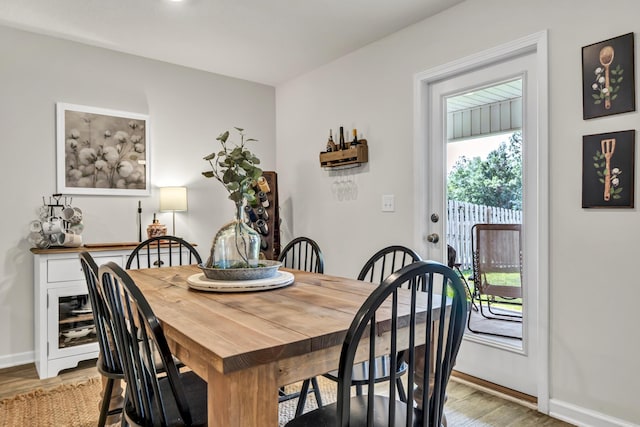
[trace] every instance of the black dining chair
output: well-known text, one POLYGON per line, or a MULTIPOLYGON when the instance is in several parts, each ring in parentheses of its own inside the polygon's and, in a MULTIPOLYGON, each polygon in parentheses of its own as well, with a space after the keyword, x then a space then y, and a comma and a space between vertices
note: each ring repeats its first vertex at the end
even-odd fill
MULTIPOLYGON (((413 250, 404 246, 394 245, 383 248, 376 253, 365 263, 358 276, 358 280, 367 281, 378 285, 383 282, 385 278, 409 264, 421 260, 420 256, 413 250)), ((401 377, 406 373, 407 365, 403 358, 404 352, 399 352, 396 365, 391 365, 391 359, 388 355, 377 357, 374 369, 374 383, 389 381, 391 377, 392 366, 395 366, 396 382, 399 397, 404 402, 408 401, 401 377)), ((356 387, 357 395, 362 395, 362 387, 369 383, 369 367, 367 362, 356 364, 353 369, 352 385, 356 387)), ((338 371, 333 371, 323 375, 334 381, 338 381, 338 371)))
POLYGON ((464 333, 467 302, 463 285, 457 274, 448 267, 440 263, 429 261, 417 261, 388 276, 370 295, 357 312, 346 334, 342 347, 339 365, 337 402, 303 414, 287 423, 287 427, 340 426, 401 427, 418 426, 441 427, 446 388, 464 333), (407 384, 419 386, 408 403, 396 398, 396 373, 392 370, 388 388, 382 391, 372 379, 367 385, 367 394, 351 396, 351 387, 356 354, 366 355, 371 370, 368 378, 373 378, 376 355, 383 348, 391 348, 391 364, 396 365, 400 342, 406 342, 407 384), (388 321, 377 323, 378 314, 391 317, 388 321), (364 351, 359 348, 362 339, 366 340, 364 351))
POLYGON ((123 412, 126 424, 136 426, 207 426, 207 383, 191 371, 179 372, 169 348, 161 326, 159 322, 144 296, 126 271, 111 261, 98 269, 101 280, 101 289, 114 325, 114 341, 121 357, 127 387, 123 412))
POLYGON ((190 243, 179 237, 166 235, 168 236, 158 236, 150 238, 140 243, 132 252, 129 256, 126 263, 126 269, 135 268, 147 268, 169 266, 175 266, 193 264, 201 264, 202 260, 198 252, 190 243))
MULTIPOLYGON (((283 267, 310 272, 320 273, 324 273, 324 259, 323 254, 318 244, 313 240, 307 237, 297 237, 288 243, 281 252, 278 260, 282 263, 283 267)), ((309 392, 313 392, 319 407, 323 405, 317 379, 314 377, 303 381, 301 388, 299 392, 286 393, 283 387, 279 391, 279 402, 287 401, 295 398, 299 398, 296 408, 295 416, 302 414, 306 401, 306 397, 309 392)))
POLYGON ((90 253, 83 251, 79 255, 87 285, 88 293, 91 304, 96 334, 99 346, 99 354, 96 366, 101 375, 106 378, 99 414, 98 427, 104 427, 108 416, 120 414, 122 410, 121 406, 109 410, 111 396, 113 391, 114 385, 119 384, 124 377, 120 356, 116 350, 112 337, 113 325, 105 302, 98 290, 98 266, 90 253))
POLYGON ((313 240, 307 237, 297 237, 288 243, 281 252, 278 260, 282 263, 284 267, 303 271, 320 273, 324 273, 324 259, 323 254, 318 244, 313 240))

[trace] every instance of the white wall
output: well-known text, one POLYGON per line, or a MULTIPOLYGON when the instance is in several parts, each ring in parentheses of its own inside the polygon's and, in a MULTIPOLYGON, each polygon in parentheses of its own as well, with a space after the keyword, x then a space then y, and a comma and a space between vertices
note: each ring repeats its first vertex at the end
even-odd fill
POLYGON ((317 240, 325 254, 326 272, 355 277, 366 259, 378 249, 392 243, 414 245, 413 214, 413 75, 417 73, 545 29, 549 29, 550 217, 550 394, 552 411, 586 425, 640 425, 638 398, 640 394, 640 375, 636 364, 640 357, 638 294, 637 249, 640 236, 638 209, 588 210, 581 209, 582 135, 639 128, 639 111, 586 121, 582 119, 581 46, 639 30, 640 4, 634 0, 618 0, 604 4, 595 0, 541 0, 535 1, 471 0, 277 87, 276 94, 277 164, 283 220, 290 235, 306 235, 317 240), (324 149, 329 128, 357 127, 369 141, 369 164, 351 173, 358 190, 355 200, 339 200, 333 192, 342 178, 319 168, 318 153, 324 149), (381 213, 382 194, 395 194, 396 213, 381 213))
MULTIPOLYGON (((138 241, 138 230, 136 221, 138 200, 142 201, 144 227, 151 223, 153 212, 159 209, 157 186, 184 185, 188 187, 189 211, 176 214, 176 233, 196 243, 203 258, 207 257, 212 237, 218 228, 233 217, 233 202, 226 200, 226 192, 220 184, 201 175, 208 165, 202 158, 220 147, 215 137, 234 126, 245 127, 248 136, 260 140, 252 147, 261 159, 264 170, 273 170, 275 163, 275 91, 273 87, 225 77, 0 26, 0 128, 2 155, 0 178, 2 204, 0 254, 0 367, 33 361, 33 263, 27 239, 29 221, 36 218, 36 210, 43 198, 56 193, 55 132, 55 102, 63 102, 150 114, 152 197, 119 197, 73 196, 74 205, 83 209, 85 230, 83 236, 85 243, 138 241)), ((161 213, 158 218, 171 229, 171 213, 161 213)))

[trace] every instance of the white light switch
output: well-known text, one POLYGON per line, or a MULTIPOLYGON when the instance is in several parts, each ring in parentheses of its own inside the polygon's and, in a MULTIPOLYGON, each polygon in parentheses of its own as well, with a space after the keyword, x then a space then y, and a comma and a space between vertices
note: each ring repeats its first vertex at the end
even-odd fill
POLYGON ((395 199, 394 195, 382 195, 382 211, 385 212, 394 212, 395 210, 395 199))

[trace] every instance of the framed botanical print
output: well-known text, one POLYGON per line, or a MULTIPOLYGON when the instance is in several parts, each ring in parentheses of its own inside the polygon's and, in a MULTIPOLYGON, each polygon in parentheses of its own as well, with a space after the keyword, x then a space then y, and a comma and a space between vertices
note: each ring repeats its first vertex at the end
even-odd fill
POLYGON ((583 119, 588 119, 626 112, 635 111, 634 52, 634 32, 586 46, 582 48, 583 100, 583 119))
POLYGON ((150 195, 150 169, 149 120, 148 115, 71 104, 57 103, 57 193, 68 194, 141 196, 150 195))
POLYGON ((634 208, 634 188, 635 130, 627 130, 618 132, 606 133, 583 136, 582 208, 608 207, 615 208, 634 208))

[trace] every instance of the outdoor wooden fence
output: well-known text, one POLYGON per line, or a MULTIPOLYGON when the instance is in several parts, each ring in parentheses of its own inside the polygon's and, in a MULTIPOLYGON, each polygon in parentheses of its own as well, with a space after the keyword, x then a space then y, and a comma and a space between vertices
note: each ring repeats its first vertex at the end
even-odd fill
POLYGON ((472 240, 471 229, 474 224, 481 223, 507 223, 522 224, 522 211, 518 210, 511 210, 502 208, 472 204, 471 203, 448 200, 446 240, 457 252, 457 262, 461 264, 460 268, 464 270, 472 268, 472 240))

